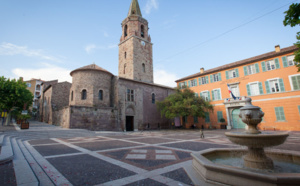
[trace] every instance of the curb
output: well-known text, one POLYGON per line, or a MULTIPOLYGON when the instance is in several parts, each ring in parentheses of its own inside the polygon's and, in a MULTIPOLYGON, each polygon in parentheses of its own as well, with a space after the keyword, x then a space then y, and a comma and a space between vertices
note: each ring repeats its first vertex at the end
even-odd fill
POLYGON ((13 152, 11 144, 10 139, 9 137, 5 137, 5 140, 2 140, 6 142, 1 145, 3 145, 1 149, 0 160, 0 164, 13 160, 13 152))

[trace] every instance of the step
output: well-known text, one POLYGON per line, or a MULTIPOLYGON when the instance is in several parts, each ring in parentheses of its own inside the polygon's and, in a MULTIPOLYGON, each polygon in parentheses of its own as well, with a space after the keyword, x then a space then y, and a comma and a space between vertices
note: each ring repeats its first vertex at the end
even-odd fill
POLYGON ((0 146, 2 146, 5 135, 1 135, 0 138, 0 146))
POLYGON ((39 186, 39 182, 34 173, 23 154, 15 138, 12 138, 11 141, 12 146, 14 154, 13 162, 16 179, 17 185, 39 186))
POLYGON ((43 170, 37 162, 32 155, 28 150, 23 143, 24 142, 20 139, 18 139, 17 142, 26 159, 28 163, 31 167, 38 179, 40 183, 40 186, 53 186, 55 185, 43 170))
POLYGON ((9 161, 13 160, 13 154, 14 156, 11 144, 10 139, 9 137, 5 137, 2 144, 0 158, 0 164, 5 163, 9 161))

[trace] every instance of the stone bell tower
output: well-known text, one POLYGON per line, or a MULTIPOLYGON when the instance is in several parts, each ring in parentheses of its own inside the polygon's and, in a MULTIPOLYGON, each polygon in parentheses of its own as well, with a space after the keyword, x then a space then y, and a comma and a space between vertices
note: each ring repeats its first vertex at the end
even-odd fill
POLYGON ((149 29, 148 25, 148 21, 142 17, 141 11, 137 0, 132 0, 128 14, 128 15, 122 22, 122 35, 120 40, 119 49, 119 77, 121 77, 135 80, 149 83, 153 83, 153 68, 152 45, 150 35, 147 34, 149 29))

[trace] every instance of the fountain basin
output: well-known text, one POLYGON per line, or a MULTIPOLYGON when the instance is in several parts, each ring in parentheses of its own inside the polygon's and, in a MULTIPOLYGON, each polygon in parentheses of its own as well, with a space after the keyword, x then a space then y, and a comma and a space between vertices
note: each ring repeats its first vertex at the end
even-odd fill
MULTIPOLYGON (((193 166, 197 173, 207 182, 218 184, 233 185, 243 185, 247 186, 260 185, 296 185, 300 183, 300 171, 295 173, 289 173, 284 171, 280 172, 273 172, 265 171, 254 169, 248 169, 235 166, 231 165, 224 165, 212 162, 212 160, 218 158, 224 159, 230 157, 235 156, 240 158, 247 153, 247 149, 240 149, 230 148, 228 149, 210 149, 194 153, 191 154, 193 158, 193 166)), ((277 150, 273 150, 269 151, 266 151, 266 154, 275 161, 279 161, 294 164, 300 166, 300 152, 288 151, 285 150, 284 152, 277 150)))

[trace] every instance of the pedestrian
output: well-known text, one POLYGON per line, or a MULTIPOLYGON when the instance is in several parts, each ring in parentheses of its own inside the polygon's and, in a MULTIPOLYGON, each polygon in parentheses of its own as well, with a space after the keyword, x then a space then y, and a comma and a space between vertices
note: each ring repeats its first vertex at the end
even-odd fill
POLYGON ((200 138, 204 138, 204 134, 201 128, 200 133, 200 138))

